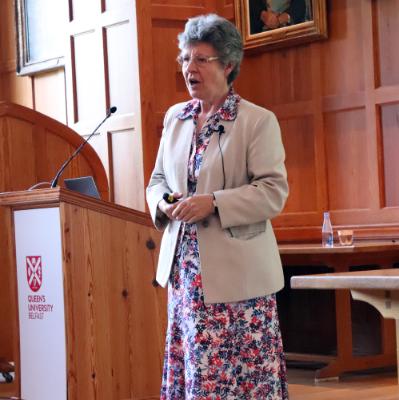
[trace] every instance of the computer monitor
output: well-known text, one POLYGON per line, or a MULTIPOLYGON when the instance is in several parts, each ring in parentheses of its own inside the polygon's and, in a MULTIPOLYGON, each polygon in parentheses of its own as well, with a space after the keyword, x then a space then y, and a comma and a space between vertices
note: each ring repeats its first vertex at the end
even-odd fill
POLYGON ((83 177, 64 179, 64 184, 67 189, 71 190, 90 196, 100 199, 100 195, 97 188, 94 180, 92 176, 83 177))

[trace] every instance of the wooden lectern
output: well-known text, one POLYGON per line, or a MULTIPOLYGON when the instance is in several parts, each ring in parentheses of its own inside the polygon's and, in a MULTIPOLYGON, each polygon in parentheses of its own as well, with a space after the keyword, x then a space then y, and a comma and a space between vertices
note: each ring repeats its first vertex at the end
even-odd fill
MULTIPOLYGON (((24 190, 36 184, 48 182, 47 188, 57 171, 65 161, 83 143, 84 139, 70 128, 55 120, 34 110, 12 103, 0 101, 0 192, 10 192, 24 190)), ((15 339, 16 333, 13 328, 17 325, 18 316, 14 307, 15 289, 3 283, 10 282, 10 274, 13 269, 13 254, 8 253, 12 243, 10 230, 12 225, 7 219, 8 215, 6 210, 0 207, 0 273, 2 285, 0 292, 0 378, 12 378, 9 373, 13 371, 13 362, 15 358, 15 339)), ((88 143, 65 171, 59 182, 61 186, 64 178, 69 178, 87 176, 93 176, 101 195, 104 200, 113 199, 109 192, 107 175, 99 157, 93 148, 88 143)), ((0 379, 0 397, 4 392, 13 391, 12 386, 3 384, 0 379)))
POLYGON ((160 234, 156 232, 148 215, 114 204, 58 188, 5 193, 0 194, 0 217, 5 228, 0 235, 7 251, 6 256, 13 269, 9 276, 12 295, 16 300, 10 304, 12 314, 19 315, 18 322, 8 321, 15 333, 14 347, 17 377, 13 383, 2 385, 0 396, 19 396, 28 400, 95 400, 159 399, 166 320, 165 293, 152 285, 155 272, 160 234))

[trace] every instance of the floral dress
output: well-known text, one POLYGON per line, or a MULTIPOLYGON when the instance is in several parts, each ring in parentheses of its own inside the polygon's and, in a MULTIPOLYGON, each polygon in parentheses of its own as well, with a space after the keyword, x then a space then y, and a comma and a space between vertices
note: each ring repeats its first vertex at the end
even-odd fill
MULTIPOLYGON (((171 275, 168 287, 168 323, 161 395, 161 400, 273 400, 288 399, 288 390, 286 378, 286 371, 275 294, 233 303, 205 304, 202 291, 201 270, 196 224, 182 223, 171 275)), ((209 119, 197 136, 194 129, 188 166, 188 195, 194 195, 203 155, 213 132, 217 132, 221 120, 232 120, 236 117, 240 98, 231 91, 221 109, 209 119)), ((200 108, 199 102, 194 100, 189 102, 178 117, 181 119, 192 118, 195 126, 200 108)))

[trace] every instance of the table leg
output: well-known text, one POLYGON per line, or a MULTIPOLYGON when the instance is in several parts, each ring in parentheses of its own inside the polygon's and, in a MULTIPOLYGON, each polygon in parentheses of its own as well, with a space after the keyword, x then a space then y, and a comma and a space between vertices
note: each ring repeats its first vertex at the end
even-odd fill
POLYGON ((399 333, 399 291, 375 290, 351 290, 352 296, 355 300, 363 301, 371 305, 377 309, 381 314, 385 318, 393 318, 396 322, 396 354, 398 377, 398 381, 399 379, 399 333))
POLYGON ((336 377, 345 370, 348 364, 348 359, 352 358, 352 329, 351 306, 350 294, 349 290, 335 290, 335 305, 337 344, 337 355, 336 359, 323 368, 322 368, 316 372, 316 379, 318 380, 336 377))

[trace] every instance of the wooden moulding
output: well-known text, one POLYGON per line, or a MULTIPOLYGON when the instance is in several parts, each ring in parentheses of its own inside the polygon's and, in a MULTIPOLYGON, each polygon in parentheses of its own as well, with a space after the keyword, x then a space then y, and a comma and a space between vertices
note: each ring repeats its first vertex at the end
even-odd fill
POLYGON ((65 202, 96 211, 129 221, 133 221, 142 225, 153 227, 153 223, 149 215, 145 213, 112 203, 83 195, 63 188, 58 187, 51 189, 39 189, 31 191, 21 191, 0 193, 0 206, 11 206, 14 210, 19 209, 53 207, 58 206, 60 202, 65 202))

